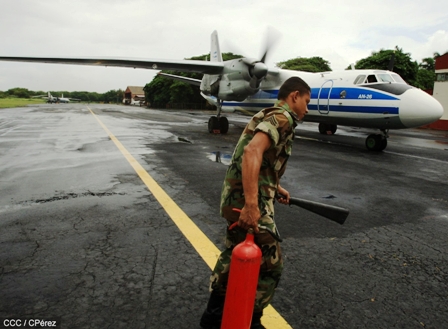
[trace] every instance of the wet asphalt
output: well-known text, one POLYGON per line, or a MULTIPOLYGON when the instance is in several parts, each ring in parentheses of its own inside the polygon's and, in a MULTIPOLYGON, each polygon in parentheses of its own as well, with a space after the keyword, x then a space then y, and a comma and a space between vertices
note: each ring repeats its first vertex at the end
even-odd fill
MULTIPOLYGON (((84 104, 46 104, 27 108, 0 109, 0 319, 57 319, 60 328, 199 328, 198 321, 208 299, 208 279, 210 270, 149 191, 84 104)), ((388 149, 380 153, 367 152, 364 145, 368 130, 343 127, 333 136, 319 135, 316 124, 299 125, 291 159, 281 184, 294 196, 348 208, 351 213, 343 226, 296 207, 276 205, 276 220, 283 239, 284 273, 272 305, 293 328, 448 328, 448 132, 414 129, 390 132, 388 149)), ((230 128, 227 136, 208 134, 206 127, 210 112, 192 111, 166 111, 104 104, 88 106, 157 182, 219 249, 223 247, 224 221, 219 216, 220 191, 228 160, 248 117, 229 114, 230 128)))

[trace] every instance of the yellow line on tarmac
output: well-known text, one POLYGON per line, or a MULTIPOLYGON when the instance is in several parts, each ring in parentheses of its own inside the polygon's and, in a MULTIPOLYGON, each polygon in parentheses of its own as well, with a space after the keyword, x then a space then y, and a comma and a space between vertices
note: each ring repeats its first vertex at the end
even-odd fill
MULTIPOLYGON (((220 251, 197 226, 168 195, 136 160, 102 122, 96 114, 88 107, 87 108, 103 128, 133 168, 152 194, 162 206, 173 221, 188 240, 212 270, 220 253, 220 251)), ((267 328, 286 329, 292 328, 277 311, 272 306, 268 306, 264 311, 262 322, 267 328)))

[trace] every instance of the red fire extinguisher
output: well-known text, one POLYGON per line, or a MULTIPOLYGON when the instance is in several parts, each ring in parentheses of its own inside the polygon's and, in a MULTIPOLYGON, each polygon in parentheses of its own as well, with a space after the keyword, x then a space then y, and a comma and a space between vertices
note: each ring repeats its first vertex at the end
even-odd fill
MULTIPOLYGON (((254 306, 262 254, 260 249, 254 242, 254 235, 251 228, 247 233, 245 241, 237 245, 233 250, 231 258, 228 283, 226 293, 221 329, 249 329, 251 324, 252 317, 254 306)), ((228 229, 232 229, 237 223, 235 223, 228 229)), ((240 211, 238 208, 233 210, 240 211)))

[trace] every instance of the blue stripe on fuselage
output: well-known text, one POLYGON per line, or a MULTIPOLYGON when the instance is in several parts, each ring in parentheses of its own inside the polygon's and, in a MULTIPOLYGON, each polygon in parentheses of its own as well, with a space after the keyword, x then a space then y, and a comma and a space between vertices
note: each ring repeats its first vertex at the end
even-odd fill
MULTIPOLYGON (((399 100, 399 98, 378 91, 370 88, 351 88, 335 87, 331 89, 330 99, 348 99, 385 100, 399 100), (341 98, 341 93, 345 92, 345 96, 341 98)), ((328 99, 328 94, 331 88, 312 88, 311 99, 317 99, 320 91, 320 99, 328 99)))
MULTIPOLYGON (((364 87, 353 87, 355 88, 347 87, 333 87, 331 91, 330 99, 341 99, 341 93, 345 91, 345 97, 342 99, 364 99, 387 100, 399 100, 399 98, 372 88, 364 87)), ((248 99, 257 99, 264 100, 277 99, 278 94, 279 90, 272 89, 274 90, 260 90, 248 99)), ((328 99, 328 94, 331 88, 312 88, 311 93, 311 99, 317 99, 320 91, 320 99, 328 99)))
MULTIPOLYGON (((380 106, 382 107, 370 106, 348 106, 330 105, 329 113, 333 112, 358 113, 383 114, 385 113, 399 115, 399 107, 388 107, 380 106)), ((224 102, 223 106, 235 107, 250 108, 265 108, 272 107, 275 103, 260 103, 238 102, 224 102)), ((317 110, 317 104, 309 104, 308 106, 309 110, 317 110)), ((320 112, 326 111, 326 106, 325 108, 321 106, 320 112)))
MULTIPOLYGON (((330 105, 329 111, 332 112, 361 113, 382 114, 384 113, 393 114, 399 114, 399 107, 370 106, 348 106, 330 105)), ((318 110, 317 105, 315 104, 309 104, 308 107, 309 110, 318 110)), ((321 104, 320 111, 323 112, 327 110, 327 106, 323 107, 321 104)))

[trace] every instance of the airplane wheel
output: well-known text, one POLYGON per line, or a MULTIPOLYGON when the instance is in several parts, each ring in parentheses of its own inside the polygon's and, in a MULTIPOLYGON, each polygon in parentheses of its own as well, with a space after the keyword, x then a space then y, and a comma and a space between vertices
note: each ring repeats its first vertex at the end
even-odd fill
POLYGON ((331 135, 334 135, 337 129, 337 125, 331 124, 329 126, 329 131, 331 131, 331 135))
POLYGON ((219 128, 219 121, 217 117, 215 116, 213 116, 209 118, 208 125, 208 129, 209 133, 213 133, 214 130, 218 130, 219 128))
POLYGON ((332 124, 320 123, 319 122, 318 130, 319 128, 319 133, 325 135, 334 135, 337 129, 337 125, 332 124))
POLYGON ((381 143, 378 151, 383 151, 387 146, 387 139, 382 136, 381 135, 382 139, 381 137, 381 143))
POLYGON ((366 148, 370 151, 382 151, 386 148, 387 144, 387 139, 382 136, 383 135, 377 134, 370 134, 366 139, 366 143, 365 141, 366 148))
POLYGON ((323 123, 319 123, 318 127, 320 135, 321 134, 326 134, 326 127, 327 125, 323 123))
POLYGON ((227 117, 220 117, 219 120, 219 125, 221 134, 226 134, 228 131, 229 127, 229 123, 227 117))

